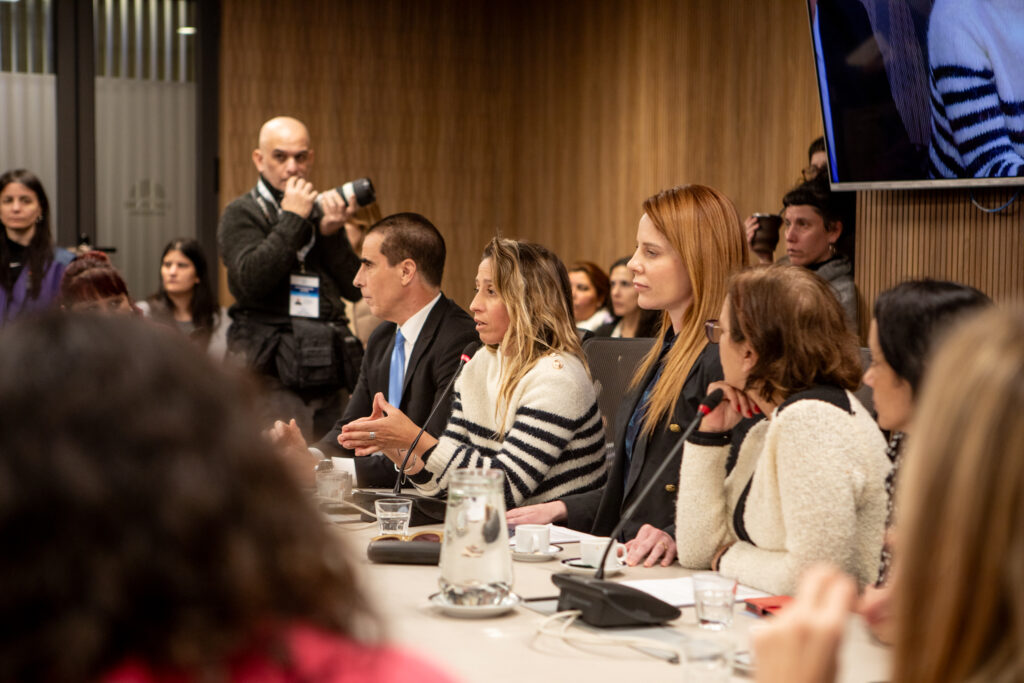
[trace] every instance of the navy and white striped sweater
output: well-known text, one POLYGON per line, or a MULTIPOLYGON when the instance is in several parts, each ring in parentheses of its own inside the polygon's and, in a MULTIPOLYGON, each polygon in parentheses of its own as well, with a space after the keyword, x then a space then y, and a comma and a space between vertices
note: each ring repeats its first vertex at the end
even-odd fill
POLYGON ((1024 3, 1020 0, 937 0, 931 12, 928 35, 932 121, 929 175, 938 178, 1005 177, 1024 175, 1024 27, 1024 3))
POLYGON ((410 478, 422 494, 437 495, 446 490, 452 472, 457 468, 486 466, 503 470, 506 474, 505 496, 507 508, 559 499, 564 496, 597 488, 604 480, 604 432, 593 383, 580 360, 572 356, 553 354, 541 358, 519 383, 513 395, 504 437, 497 437, 495 413, 500 382, 501 364, 499 354, 484 346, 467 363, 456 383, 452 415, 437 445, 425 457, 425 469, 410 478))

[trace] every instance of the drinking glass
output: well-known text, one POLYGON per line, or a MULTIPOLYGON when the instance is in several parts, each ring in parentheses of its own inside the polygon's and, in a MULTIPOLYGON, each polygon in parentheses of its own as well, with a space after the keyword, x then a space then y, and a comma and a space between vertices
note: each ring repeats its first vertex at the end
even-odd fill
POLYGON ((710 572, 703 572, 692 575, 695 603, 698 625, 702 628, 710 630, 722 630, 732 626, 735 598, 737 583, 735 579, 718 573, 710 572))
POLYGON ((723 639, 699 639, 687 641, 683 647, 686 658, 684 682, 689 683, 729 683, 732 671, 732 661, 734 646, 730 641, 723 639))
POLYGON ((379 535, 393 535, 407 536, 412 508, 412 500, 404 498, 392 498, 375 500, 375 508, 378 524, 379 535))

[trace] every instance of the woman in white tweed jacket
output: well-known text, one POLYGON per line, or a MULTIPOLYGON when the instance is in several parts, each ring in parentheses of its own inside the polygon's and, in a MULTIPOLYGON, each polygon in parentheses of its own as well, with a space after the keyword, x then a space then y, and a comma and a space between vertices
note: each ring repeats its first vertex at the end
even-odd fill
MULTIPOLYGON (((543 502, 598 487, 604 480, 604 432, 595 392, 573 322, 571 292, 565 267, 555 255, 541 245, 495 238, 487 246, 476 277, 476 294, 470 307, 484 348, 477 351, 455 383, 452 415, 439 440, 425 432, 404 471, 422 494, 443 495, 453 470, 464 467, 490 467, 504 470, 506 507, 543 502)), ((341 445, 351 444, 357 454, 381 448, 399 467, 403 456, 397 451, 411 443, 419 428, 380 394, 375 397, 374 414, 345 426, 341 445), (375 439, 366 441, 371 431, 375 439)))
POLYGON ((774 593, 791 593, 802 570, 821 560, 838 565, 864 585, 875 580, 885 527, 886 505, 885 479, 889 468, 883 436, 865 408, 849 393, 859 385, 861 369, 856 341, 845 325, 843 311, 827 283, 808 270, 789 265, 748 270, 732 278, 719 321, 709 321, 709 334, 719 345, 725 381, 712 384, 708 391, 722 387, 726 398, 685 445, 681 467, 676 529, 680 562, 687 567, 717 569, 751 586, 774 593), (740 444, 730 444, 730 430, 743 418, 761 414, 768 418, 751 426, 740 444))

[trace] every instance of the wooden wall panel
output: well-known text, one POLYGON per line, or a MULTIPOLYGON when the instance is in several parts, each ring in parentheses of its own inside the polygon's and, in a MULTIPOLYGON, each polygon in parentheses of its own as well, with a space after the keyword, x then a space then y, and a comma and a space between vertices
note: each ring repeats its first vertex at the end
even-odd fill
POLYGON ((516 102, 511 187, 516 197, 507 224, 509 233, 537 239, 553 246, 568 262, 580 257, 606 264, 632 250, 642 199, 675 184, 702 183, 718 187, 734 200, 742 216, 755 211, 778 211, 782 194, 796 182, 809 142, 820 133, 820 117, 805 10, 801 3, 682 2, 662 0, 621 3, 576 1, 521 3, 513 30, 518 37, 513 48, 516 102))
POLYGON ((480 249, 495 232, 547 243, 567 260, 585 258, 606 264, 631 250, 643 198, 679 183, 700 182, 716 186, 734 199, 741 213, 778 209, 781 195, 796 181, 809 141, 821 132, 805 9, 801 2, 722 2, 718 0, 638 0, 628 3, 605 0, 461 0, 304 1, 222 0, 220 157, 222 206, 252 185, 256 174, 249 159, 260 123, 278 113, 291 113, 309 124, 317 157, 313 181, 324 186, 367 174, 375 180, 384 211, 417 210, 434 220, 448 238, 449 254, 445 289, 467 305, 480 249))
POLYGON ((260 124, 276 114, 291 114, 308 124, 316 157, 312 178, 317 187, 329 187, 364 175, 373 178, 384 213, 411 210, 426 214, 446 236, 450 258, 445 287, 466 305, 482 243, 479 234, 493 230, 502 185, 498 134, 506 113, 501 75, 505 37, 497 31, 501 13, 476 2, 336 2, 329 0, 294 2, 224 0, 221 73, 221 206, 252 186, 257 174, 250 159, 260 124))
MULTIPOLYGON (((907 279, 926 277, 959 281, 979 288, 999 302, 1020 301, 1024 296, 1024 210, 1017 201, 999 213, 987 213, 971 203, 971 192, 964 190, 950 191, 873 191, 858 193, 856 280, 860 295, 860 320, 870 320, 873 302, 879 293, 907 279)), ((976 202, 987 208, 997 208, 1013 198, 1016 191, 1012 189, 989 189, 973 191, 976 202)))

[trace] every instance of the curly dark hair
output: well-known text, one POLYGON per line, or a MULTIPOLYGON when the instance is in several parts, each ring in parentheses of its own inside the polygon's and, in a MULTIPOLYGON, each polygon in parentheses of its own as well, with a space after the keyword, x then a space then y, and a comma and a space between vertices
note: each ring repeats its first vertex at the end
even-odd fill
POLYGON ((779 402, 798 392, 819 385, 831 385, 852 391, 860 386, 862 370, 857 339, 848 329, 842 307, 828 283, 811 271, 797 266, 774 265, 748 269, 733 276, 728 283, 729 321, 731 339, 736 342, 748 341, 758 357, 747 378, 745 389, 754 388, 768 401, 779 402))
POLYGON ((300 622, 350 636, 377 634, 377 622, 356 584, 349 559, 275 452, 257 430, 246 385, 215 367, 198 348, 165 329, 135 318, 52 314, 6 326, 0 336, 0 589, 0 681, 91 681, 132 656, 157 671, 188 671, 216 676, 227 658, 257 643, 275 646, 287 625, 300 622))

